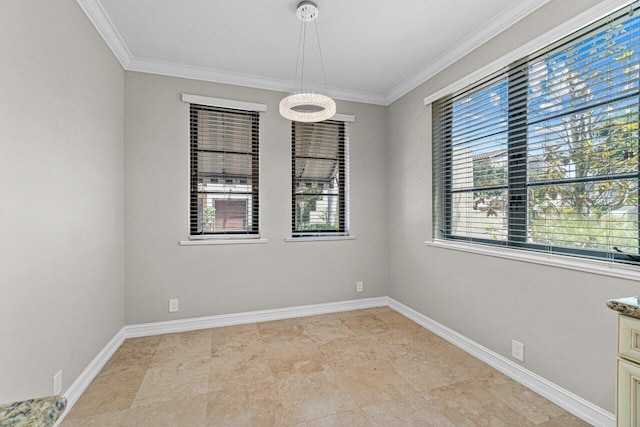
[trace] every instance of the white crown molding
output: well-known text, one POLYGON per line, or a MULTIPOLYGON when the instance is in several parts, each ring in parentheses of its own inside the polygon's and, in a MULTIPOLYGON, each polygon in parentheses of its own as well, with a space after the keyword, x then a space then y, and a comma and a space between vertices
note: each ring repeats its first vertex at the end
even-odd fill
POLYGON ((79 5, 118 60, 123 68, 127 68, 132 59, 132 55, 125 43, 101 4, 98 0, 76 0, 79 5))
POLYGON ((175 77, 235 85, 280 91, 287 91, 291 89, 291 83, 283 80, 273 79, 257 76, 234 73, 203 67, 179 64, 149 59, 133 58, 126 70, 131 71, 175 77))
POLYGON ((388 92, 385 97, 386 105, 389 105, 401 97, 440 72, 508 28, 550 1, 551 0, 538 0, 532 3, 524 3, 514 2, 514 5, 497 16, 479 31, 471 35, 449 50, 449 52, 433 63, 426 66, 388 92))
POLYGON ((391 308, 482 361, 546 398, 574 415, 595 426, 610 427, 615 426, 615 415, 609 412, 561 387, 464 336, 409 307, 389 297, 387 302, 391 308))
MULTIPOLYGON (((99 0, 76 0, 91 22, 110 48, 125 70, 234 85, 286 92, 290 92, 295 85, 293 81, 275 79, 252 75, 228 72, 209 68, 172 63, 133 57, 127 46, 104 9, 99 0)), ((504 30, 551 0, 536 0, 535 2, 524 6, 516 2, 515 6, 500 14, 480 31, 468 37, 437 61, 421 70, 398 85, 386 94, 309 85, 307 89, 327 94, 336 99, 378 105, 387 106, 504 30)))
MULTIPOLYGON (((125 70, 154 74, 234 85, 286 92, 290 92, 295 87, 295 83, 291 81, 268 78, 259 76, 227 72, 204 67, 177 64, 154 60, 133 58, 125 70)), ((385 105, 385 97, 380 94, 335 88, 329 88, 317 85, 305 84, 305 89, 323 93, 336 99, 380 105, 385 105)))
MULTIPOLYGON (((291 81, 267 78, 259 76, 228 72, 202 67, 183 65, 133 57, 127 46, 104 9, 99 0, 76 0, 79 5, 116 57, 125 70, 250 87, 262 89, 289 92, 294 85, 291 81)), ((531 4, 525 5, 518 4, 498 16, 480 31, 465 39, 437 61, 422 69, 385 94, 309 85, 308 89, 325 93, 334 98, 342 100, 387 106, 500 33, 551 0, 538 0, 531 4)), ((526 49, 530 51, 536 46, 541 47, 539 41, 557 39, 579 28, 579 24, 585 25, 618 7, 629 4, 632 0, 604 0, 587 11, 537 39, 535 43, 529 43, 517 50, 518 54, 526 49)), ((503 63, 505 58, 514 56, 509 54, 490 64, 490 68, 496 68, 495 63, 503 63)))
MULTIPOLYGON (((183 65, 141 58, 134 58, 127 46, 101 4, 99 0, 76 0, 79 5, 125 70, 212 82, 286 92, 290 92, 295 86, 295 82, 244 74, 227 72, 203 67, 183 65)), ((379 105, 385 105, 385 98, 382 94, 313 85, 305 85, 308 90, 324 93, 336 99, 357 102, 379 105)))
POLYGON ((512 51, 455 82, 425 97, 424 104, 427 105, 443 96, 457 91, 473 83, 502 68, 507 66, 512 62, 520 59, 532 53, 549 45, 579 29, 588 25, 607 15, 615 10, 631 3, 634 0, 604 0, 591 8, 525 44, 512 51))

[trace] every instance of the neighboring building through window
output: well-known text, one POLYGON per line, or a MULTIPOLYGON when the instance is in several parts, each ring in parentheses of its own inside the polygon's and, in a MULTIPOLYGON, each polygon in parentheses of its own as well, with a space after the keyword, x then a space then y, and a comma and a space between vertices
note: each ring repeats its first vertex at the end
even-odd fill
POLYGON ((190 153, 191 170, 190 213, 190 232, 191 236, 206 235, 257 235, 259 230, 259 133, 259 112, 190 104, 190 132, 191 136, 190 153))
POLYGON ((640 7, 637 2, 561 40, 458 92, 433 103, 434 237, 512 247, 550 253, 558 253, 630 263, 640 262, 638 215, 638 127, 640 99, 640 11, 629 12, 640 7))
POLYGON ((313 123, 292 122, 292 236, 348 235, 347 217, 348 167, 348 140, 346 123, 340 121, 328 120, 323 122, 313 123))

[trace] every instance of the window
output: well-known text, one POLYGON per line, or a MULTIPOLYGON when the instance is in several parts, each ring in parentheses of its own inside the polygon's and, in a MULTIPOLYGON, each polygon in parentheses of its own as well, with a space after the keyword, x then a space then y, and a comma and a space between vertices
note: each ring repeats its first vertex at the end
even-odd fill
POLYGON ((434 237, 503 246, 550 253, 558 253, 634 264, 639 262, 638 185, 640 42, 640 1, 631 5, 555 43, 458 92, 440 99, 433 104, 433 183, 434 237))
POLYGON ((317 123, 292 122, 292 233, 293 237, 348 234, 347 220, 348 160, 347 128, 345 122, 329 120, 317 123))
POLYGON ((190 104, 190 133, 191 137, 190 152, 191 169, 190 196, 190 234, 194 236, 217 235, 257 235, 259 230, 259 137, 258 133, 259 121, 259 112, 247 111, 194 104, 190 104))

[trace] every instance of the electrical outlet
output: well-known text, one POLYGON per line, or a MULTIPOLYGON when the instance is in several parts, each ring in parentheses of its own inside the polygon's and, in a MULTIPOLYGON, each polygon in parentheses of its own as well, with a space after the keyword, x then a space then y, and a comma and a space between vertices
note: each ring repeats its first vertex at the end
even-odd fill
POLYGON ((61 393, 62 389, 62 370, 60 370, 54 375, 53 380, 53 393, 54 395, 58 395, 61 393))
POLYGON ((178 312, 179 310, 179 300, 177 299, 170 299, 169 302, 169 307, 168 311, 171 312, 178 312))
POLYGON ((514 340, 512 340, 512 357, 518 360, 523 361, 524 361, 524 344, 514 340))
POLYGON ((359 292, 363 292, 363 283, 362 281, 358 281, 356 284, 356 291, 359 292))

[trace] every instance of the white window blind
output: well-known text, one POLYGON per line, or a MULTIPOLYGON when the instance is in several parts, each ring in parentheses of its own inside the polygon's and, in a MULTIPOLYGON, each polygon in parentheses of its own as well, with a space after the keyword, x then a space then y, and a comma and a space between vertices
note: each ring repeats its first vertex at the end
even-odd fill
POLYGON ((191 165, 190 236, 223 235, 258 235, 259 229, 259 112, 190 104, 190 111, 190 161, 191 165))
POLYGON ((329 120, 323 122, 313 123, 292 122, 292 237, 320 235, 348 235, 347 217, 348 165, 348 145, 347 124, 341 121, 329 120))
POLYGON ((550 253, 558 253, 630 263, 640 262, 638 215, 638 129, 640 58, 640 2, 636 2, 464 89, 440 99, 433 104, 433 185, 434 237, 504 246, 550 253))

